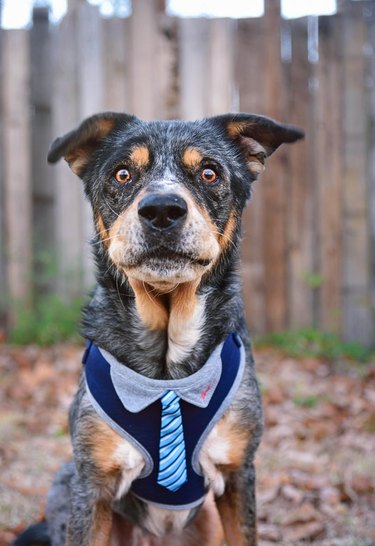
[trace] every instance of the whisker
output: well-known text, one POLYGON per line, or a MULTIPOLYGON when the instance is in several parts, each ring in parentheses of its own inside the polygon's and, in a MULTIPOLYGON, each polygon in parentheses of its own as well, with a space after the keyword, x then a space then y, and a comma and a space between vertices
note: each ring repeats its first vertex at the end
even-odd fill
POLYGON ((160 292, 158 288, 155 287, 155 288, 152 287, 150 292, 155 294, 156 297, 162 296, 173 292, 176 288, 179 285, 177 284, 176 284, 172 286, 172 288, 166 291, 160 292))
POLYGON ((150 292, 147 288, 145 281, 142 281, 142 284, 147 296, 152 303, 154 303, 154 298, 152 296, 152 289, 150 292))
POLYGON ((126 310, 124 303, 123 303, 121 295, 118 284, 119 280, 118 278, 119 274, 119 273, 116 269, 115 276, 115 280, 116 288, 119 298, 121 304, 125 312, 126 310))
POLYGON ((222 237, 228 241, 234 248, 236 248, 236 244, 234 242, 229 236, 224 233, 222 233, 218 231, 213 231, 213 233, 222 237))
POLYGON ((110 206, 103 193, 101 193, 101 197, 104 202, 111 211, 114 214, 118 217, 120 216, 117 212, 113 210, 111 206, 110 206))
MULTIPOLYGON (((112 269, 115 267, 114 264, 110 263, 108 267, 104 273, 104 276, 112 269)), ((116 270, 115 273, 116 275, 116 270)))
POLYGON ((96 232, 97 234, 101 235, 103 233, 108 233, 109 229, 105 228, 101 230, 96 232))
POLYGON ((118 236, 118 234, 115 234, 115 235, 102 239, 101 237, 100 240, 92 243, 92 245, 99 245, 99 244, 104 242, 113 240, 117 238, 118 236))

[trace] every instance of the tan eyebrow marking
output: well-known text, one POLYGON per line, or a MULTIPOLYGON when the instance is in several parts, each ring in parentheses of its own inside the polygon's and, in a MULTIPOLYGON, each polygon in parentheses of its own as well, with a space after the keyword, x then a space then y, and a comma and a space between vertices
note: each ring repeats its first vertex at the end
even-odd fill
POLYGON ((138 146, 133 149, 131 153, 129 158, 132 162, 141 167, 145 167, 148 165, 150 157, 149 151, 147 147, 145 146, 138 146))
POLYGON ((203 158, 202 153, 201 155, 200 151, 195 148, 191 147, 189 147, 184 151, 183 155, 182 160, 186 167, 191 168, 197 167, 201 162, 203 158))

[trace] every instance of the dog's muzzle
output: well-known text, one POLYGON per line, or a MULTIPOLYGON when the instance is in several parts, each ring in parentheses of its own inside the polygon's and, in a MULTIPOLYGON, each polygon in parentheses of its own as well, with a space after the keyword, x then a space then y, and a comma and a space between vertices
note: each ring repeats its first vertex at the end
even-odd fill
POLYGON ((143 228, 154 233, 167 233, 176 231, 182 228, 187 216, 188 208, 186 201, 179 195, 171 193, 150 193, 141 200, 138 205, 138 215, 143 228))

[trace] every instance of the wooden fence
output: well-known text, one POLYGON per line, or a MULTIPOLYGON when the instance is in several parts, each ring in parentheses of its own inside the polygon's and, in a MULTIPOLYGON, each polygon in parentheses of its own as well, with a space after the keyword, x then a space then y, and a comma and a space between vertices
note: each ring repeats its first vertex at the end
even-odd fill
POLYGON ((164 14, 159 0, 135 0, 130 19, 102 19, 96 8, 81 0, 70 1, 70 11, 58 26, 49 25, 47 11, 37 7, 31 29, 1 31, 0 40, 1 115, 0 172, 1 179, 0 238, 2 257, 0 271, 4 319, 15 301, 30 305, 31 294, 53 289, 66 296, 83 291, 94 281, 88 243, 92 230, 90 212, 82 197, 82 188, 64 163, 52 168, 45 163, 46 153, 50 140, 75 126, 84 117, 100 110, 128 111, 144 118, 193 118, 236 110, 262 113, 306 128, 306 142, 279 151, 271 158, 244 217, 243 282, 249 326, 256 333, 313 325, 368 344, 375 344, 374 318, 375 160, 375 2, 342 0, 337 16, 282 20, 278 0, 265 1, 265 16, 260 19, 237 20, 221 19, 177 19, 164 14), (41 264, 47 255, 56 265, 56 273, 46 278, 41 264))

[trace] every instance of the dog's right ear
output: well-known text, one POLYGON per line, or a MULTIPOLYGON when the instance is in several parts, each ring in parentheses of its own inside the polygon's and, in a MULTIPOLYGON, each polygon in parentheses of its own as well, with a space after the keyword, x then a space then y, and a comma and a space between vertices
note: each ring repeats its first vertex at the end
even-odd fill
POLYGON ((63 157, 68 163, 73 172, 82 178, 83 174, 93 152, 98 149, 102 140, 118 126, 122 127, 137 120, 135 116, 125 114, 110 112, 100 113, 102 114, 93 115, 85 120, 75 129, 65 135, 54 140, 50 148, 47 158, 49 163, 54 163, 63 157))

